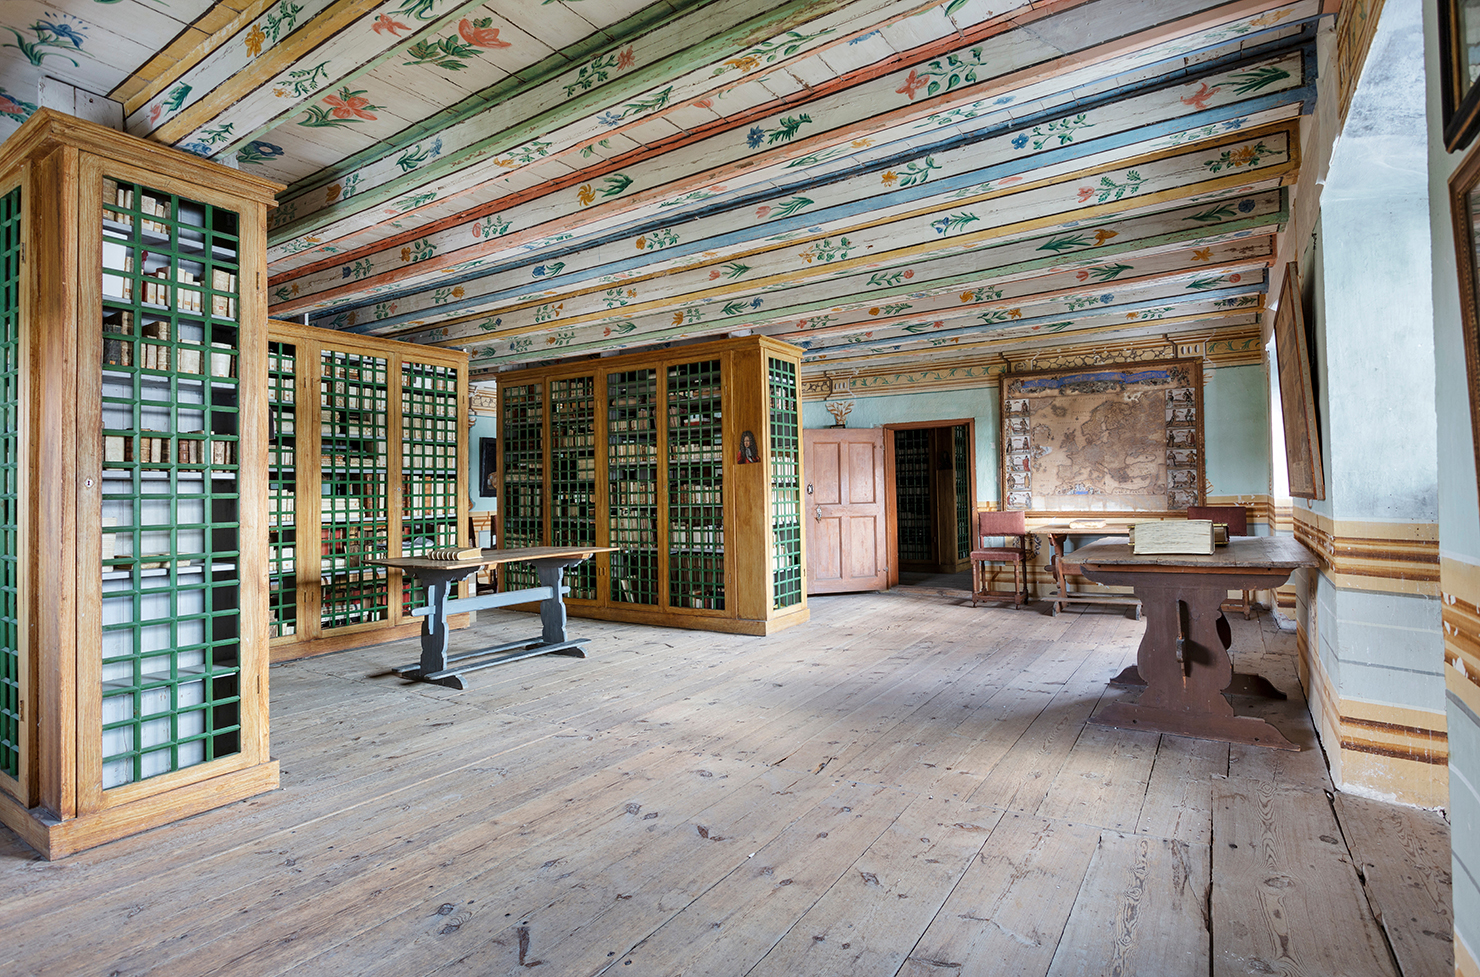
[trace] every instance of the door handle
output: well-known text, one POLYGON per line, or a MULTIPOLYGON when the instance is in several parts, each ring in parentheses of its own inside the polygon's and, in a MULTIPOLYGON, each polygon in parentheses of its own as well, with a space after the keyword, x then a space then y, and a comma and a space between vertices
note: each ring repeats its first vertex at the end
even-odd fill
POLYGON ((820 521, 822 517, 821 507, 817 506, 815 510, 815 520, 820 521))

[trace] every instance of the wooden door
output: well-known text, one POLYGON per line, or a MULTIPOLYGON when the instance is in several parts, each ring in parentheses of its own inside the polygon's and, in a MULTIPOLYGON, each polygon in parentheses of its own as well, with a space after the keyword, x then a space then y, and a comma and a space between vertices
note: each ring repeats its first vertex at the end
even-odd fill
POLYGON ((807 557, 809 594, 883 590, 888 588, 889 553, 885 498, 884 430, 880 429, 832 429, 804 430, 804 469, 808 482, 803 502, 807 557))

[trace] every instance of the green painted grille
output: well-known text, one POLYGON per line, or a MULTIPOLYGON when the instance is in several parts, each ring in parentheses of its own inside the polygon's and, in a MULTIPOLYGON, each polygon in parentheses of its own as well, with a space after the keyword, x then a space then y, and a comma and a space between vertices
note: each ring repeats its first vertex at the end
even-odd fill
POLYGON ((19 455, 21 430, 24 420, 20 415, 21 374, 20 310, 21 192, 19 187, 0 198, 0 419, 0 544, 0 771, 14 778, 19 776, 21 751, 20 688, 20 657, 21 653, 19 571, 20 480, 25 462, 19 455))
POLYGON ((932 505, 929 466, 930 431, 926 429, 908 429, 895 432, 897 523, 899 552, 901 561, 932 561, 936 558, 933 542, 932 505))
POLYGON ((952 429, 956 514, 956 552, 958 560, 965 560, 975 547, 972 543, 975 500, 970 497, 970 455, 968 441, 968 429, 966 425, 954 425, 952 429))
MULTIPOLYGON (((551 545, 596 545, 596 409, 594 376, 569 379, 552 380, 550 385, 551 455, 550 491, 551 505, 551 545)), ((588 560, 566 572, 565 579, 572 598, 593 600, 597 598, 596 561, 588 560)))
POLYGON ((611 597, 614 601, 655 606, 659 604, 658 497, 658 419, 660 411, 656 370, 650 369, 611 374, 607 378, 609 511, 610 544, 619 550, 611 555, 611 597))
POLYGON ((675 607, 719 609, 725 608, 722 411, 721 362, 713 360, 669 367, 667 372, 669 489, 669 604, 675 607))
MULTIPOLYGON (((433 549, 456 547, 463 536, 457 519, 459 494, 463 490, 457 427, 459 410, 458 372, 450 367, 408 362, 402 365, 402 556, 416 556, 433 549)), ((403 614, 425 604, 425 587, 408 574, 403 579, 403 614)))
POLYGON ((800 447, 796 366, 792 362, 768 357, 769 417, 769 447, 771 471, 771 515, 773 542, 773 609, 780 609, 796 605, 802 601, 800 447))
MULTIPOLYGON (((501 397, 500 422, 502 430, 499 444, 504 491, 499 503, 502 511, 500 545, 503 549, 544 545, 544 522, 543 385, 536 383, 499 388, 501 397)), ((503 566, 503 585, 506 590, 521 589, 538 586, 534 569, 525 563, 503 566)))
POLYGON ((388 570, 366 562, 388 555, 388 446, 389 380, 387 359, 333 350, 321 351, 320 406, 321 494, 321 625, 325 630, 387 619, 389 608, 388 570))
POLYGON ((283 343, 269 343, 268 391, 270 436, 268 451, 269 517, 269 637, 292 636, 297 631, 296 459, 295 346, 283 343))
POLYGON ((103 351, 101 367, 102 469, 101 655, 102 787, 111 788, 240 752, 239 539, 238 222, 237 214, 137 185, 105 181, 102 213, 103 351))

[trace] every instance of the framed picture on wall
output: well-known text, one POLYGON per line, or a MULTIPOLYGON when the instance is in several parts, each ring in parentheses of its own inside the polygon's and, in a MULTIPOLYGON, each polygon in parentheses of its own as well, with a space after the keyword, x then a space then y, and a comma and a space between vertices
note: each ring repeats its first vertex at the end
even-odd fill
POLYGON ((1471 150, 1449 181, 1450 203, 1456 252, 1471 424, 1478 472, 1480 472, 1480 308, 1476 307, 1480 299, 1480 256, 1480 190, 1480 147, 1471 150))
POLYGON ((1202 503, 1204 486, 1201 361, 1171 360, 1098 365, 1003 375, 999 382, 1002 424, 1002 494, 1007 508, 1059 512, 1102 511, 1171 512, 1202 503))
POLYGON ((1273 323, 1289 486, 1291 496, 1309 499, 1324 499, 1324 478, 1312 371, 1296 263, 1291 261, 1286 266, 1280 300, 1273 323))
POLYGON ((1480 77, 1480 0, 1439 0, 1439 23, 1441 70, 1441 98, 1446 149, 1451 152, 1463 149, 1471 142, 1480 126, 1480 85, 1475 84, 1480 77))
POLYGON ((484 437, 479 439, 479 491, 480 497, 487 498, 497 497, 497 438, 484 437))

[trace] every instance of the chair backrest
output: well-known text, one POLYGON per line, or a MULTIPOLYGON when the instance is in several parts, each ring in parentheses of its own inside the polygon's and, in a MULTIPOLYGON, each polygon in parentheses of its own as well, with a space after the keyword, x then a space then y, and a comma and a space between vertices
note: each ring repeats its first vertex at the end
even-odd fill
POLYGON ((1007 511, 979 511, 979 536, 984 537, 1026 536, 1025 512, 1021 510, 1009 510, 1007 511))
POLYGON ((1207 520, 1227 524, 1229 536, 1247 536, 1247 512, 1243 506, 1202 506, 1187 508, 1187 519, 1207 520))

